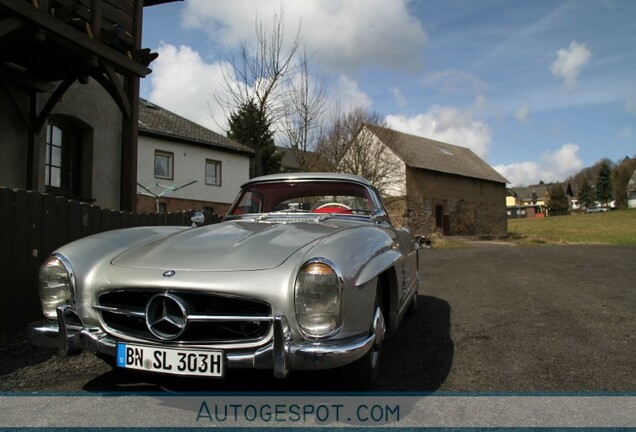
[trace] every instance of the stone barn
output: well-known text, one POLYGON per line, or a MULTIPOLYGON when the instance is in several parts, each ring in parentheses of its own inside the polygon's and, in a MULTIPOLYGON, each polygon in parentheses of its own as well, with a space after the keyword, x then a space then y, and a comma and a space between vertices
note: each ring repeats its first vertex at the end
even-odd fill
POLYGON ((368 148, 383 149, 383 154, 368 152, 376 155, 375 160, 391 160, 394 164, 389 173, 390 181, 384 186, 385 202, 394 223, 411 227, 417 234, 426 235, 437 233, 449 235, 507 236, 506 201, 506 179, 468 148, 450 144, 371 125, 365 125, 356 138, 368 143, 368 148))

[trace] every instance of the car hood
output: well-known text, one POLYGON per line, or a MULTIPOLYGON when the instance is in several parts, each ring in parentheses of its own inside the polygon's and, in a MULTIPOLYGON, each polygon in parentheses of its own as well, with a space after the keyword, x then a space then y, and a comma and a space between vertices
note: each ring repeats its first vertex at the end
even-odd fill
POLYGON ((233 271, 270 269, 278 266, 295 252, 304 246, 342 229, 336 225, 306 222, 284 223, 237 221, 222 223, 184 231, 133 248, 117 256, 111 263, 115 266, 152 269, 205 271, 233 271))

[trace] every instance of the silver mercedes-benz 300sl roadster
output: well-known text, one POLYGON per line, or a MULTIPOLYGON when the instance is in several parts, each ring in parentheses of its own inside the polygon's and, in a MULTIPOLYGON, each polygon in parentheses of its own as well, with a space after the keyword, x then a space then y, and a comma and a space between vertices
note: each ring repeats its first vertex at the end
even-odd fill
POLYGON ((271 369, 275 377, 284 378, 293 370, 318 370, 344 367, 344 376, 359 388, 368 388, 376 383, 383 340, 397 329, 404 314, 415 309, 420 280, 418 272, 418 244, 409 229, 393 227, 377 190, 364 178, 347 174, 297 173, 262 176, 246 182, 222 223, 189 227, 142 227, 110 231, 84 238, 57 249, 42 265, 39 276, 40 294, 45 320, 29 325, 29 338, 34 344, 57 347, 63 356, 89 349, 120 367, 166 374, 224 377, 233 368, 271 369))

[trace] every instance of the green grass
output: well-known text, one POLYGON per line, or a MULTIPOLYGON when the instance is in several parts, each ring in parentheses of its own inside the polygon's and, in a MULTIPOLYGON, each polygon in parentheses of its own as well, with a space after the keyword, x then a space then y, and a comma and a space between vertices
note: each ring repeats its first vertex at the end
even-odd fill
POLYGON ((508 224, 508 231, 511 236, 517 236, 522 238, 521 242, 529 244, 599 244, 622 245, 636 245, 636 209, 620 210, 603 213, 585 214, 578 214, 566 216, 552 217, 541 219, 509 219, 508 224))

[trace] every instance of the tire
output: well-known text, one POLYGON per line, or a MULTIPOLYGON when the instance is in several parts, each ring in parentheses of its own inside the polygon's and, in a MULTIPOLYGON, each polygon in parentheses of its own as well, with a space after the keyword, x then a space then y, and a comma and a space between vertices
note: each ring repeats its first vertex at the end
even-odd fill
MULTIPOLYGON (((376 291, 376 300, 374 310, 374 322, 380 319, 378 334, 376 334, 376 342, 364 356, 355 362, 342 368, 343 382, 348 384, 348 390, 368 390, 377 386, 378 382, 383 339, 386 332, 382 286, 379 282, 376 291)), ((373 331, 373 325, 370 330, 373 331)))
POLYGON ((417 314, 418 306, 418 293, 416 292, 413 297, 407 309, 406 314, 408 316, 413 316, 417 314))

